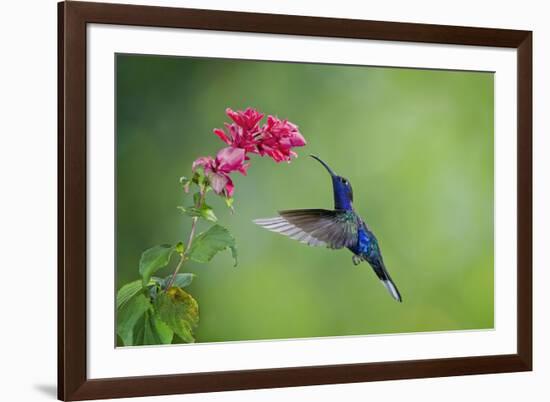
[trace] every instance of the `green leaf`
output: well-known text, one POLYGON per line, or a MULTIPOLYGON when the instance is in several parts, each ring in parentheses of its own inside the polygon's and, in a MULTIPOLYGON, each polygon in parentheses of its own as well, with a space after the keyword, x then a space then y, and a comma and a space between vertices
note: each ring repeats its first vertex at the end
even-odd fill
POLYGON ((118 311, 121 307, 125 304, 133 297, 143 289, 142 282, 141 280, 136 280, 125 285, 120 288, 117 293, 116 300, 116 307, 118 311))
MULTIPOLYGON (((124 285, 118 290, 116 298, 116 308, 119 309, 133 297, 143 289, 143 285, 141 280, 137 280, 124 285)), ((162 284, 163 279, 154 277, 151 277, 147 285, 145 286, 151 286, 157 283, 162 284)))
POLYGON ((201 216, 208 221, 213 222, 217 222, 218 219, 214 213, 213 209, 209 206, 205 204, 203 204, 200 210, 201 212, 201 216))
POLYGON ((188 255, 193 260, 200 263, 208 263, 217 253, 226 249, 230 249, 236 266, 237 264, 237 255, 235 239, 229 232, 227 229, 219 225, 214 225, 208 230, 202 233, 195 238, 188 255))
POLYGON ((190 210, 190 209, 195 207, 186 207, 188 208, 181 206, 177 206, 177 209, 181 211, 182 213, 187 215, 190 216, 195 216, 190 214, 192 213, 188 211, 190 210))
POLYGON ((200 213, 197 208, 196 208, 192 206, 189 207, 177 206, 177 210, 178 209, 184 214, 191 217, 199 217, 200 215, 200 213))
POLYGON ((224 201, 225 201, 227 207, 231 209, 233 209, 233 207, 234 199, 231 197, 224 197, 224 201))
MULTIPOLYGON (((172 286, 177 286, 175 287, 183 288, 189 286, 195 276, 195 274, 189 273, 180 273, 176 275, 174 282, 172 286)), ((163 279, 162 286, 162 288, 165 289, 168 283, 171 279, 172 275, 170 275, 163 279)))
POLYGON ((147 250, 142 254, 139 265, 139 271, 142 278, 142 283, 145 287, 149 282, 150 278, 155 272, 169 263, 171 256, 176 247, 169 245, 159 245, 147 250))
POLYGON ((209 205, 204 204, 199 208, 193 206, 187 207, 178 206, 179 210, 186 215, 193 217, 199 217, 211 222, 216 222, 217 218, 214 213, 213 209, 209 205))
POLYGON ((161 293, 156 300, 155 307, 159 317, 165 324, 186 343, 192 343, 195 341, 192 330, 197 326, 199 318, 198 304, 194 298, 180 288, 176 287, 172 287, 167 291, 161 293))
POLYGON ((142 293, 136 294, 123 304, 117 311, 116 317, 117 321, 117 327, 116 331, 125 346, 131 346, 136 344, 134 340, 134 333, 136 324, 148 309, 153 308, 147 297, 142 293))
POLYGON ((146 311, 142 318, 137 322, 136 327, 134 341, 134 345, 149 345, 170 344, 172 341, 174 333, 168 326, 157 317, 153 309, 146 311))
POLYGON ((185 192, 188 193, 192 181, 193 180, 188 178, 185 176, 181 176, 179 180, 180 184, 182 185, 185 192))

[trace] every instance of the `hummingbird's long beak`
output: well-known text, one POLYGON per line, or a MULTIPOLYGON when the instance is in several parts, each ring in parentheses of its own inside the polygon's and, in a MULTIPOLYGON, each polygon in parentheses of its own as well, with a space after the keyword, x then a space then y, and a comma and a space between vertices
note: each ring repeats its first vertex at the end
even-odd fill
POLYGON ((331 175, 332 176, 337 176, 335 172, 322 160, 318 157, 314 155, 311 155, 309 156, 315 159, 321 163, 327 170, 331 175))

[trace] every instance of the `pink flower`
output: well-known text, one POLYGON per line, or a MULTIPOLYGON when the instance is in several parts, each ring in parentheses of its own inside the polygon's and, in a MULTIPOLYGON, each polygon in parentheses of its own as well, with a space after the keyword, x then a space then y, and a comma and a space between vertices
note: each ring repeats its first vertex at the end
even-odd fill
POLYGON ((261 138, 258 144, 258 148, 260 155, 267 155, 277 162, 286 161, 290 161, 291 157, 295 157, 296 153, 292 151, 292 148, 306 145, 306 141, 299 131, 297 126, 286 120, 281 120, 276 117, 269 115, 267 122, 262 128, 262 133, 261 138))
POLYGON ((227 144, 236 148, 241 148, 245 150, 245 159, 248 160, 247 153, 256 153, 262 156, 267 155, 277 162, 288 161, 297 154, 291 148, 303 146, 307 143, 304 138, 300 133, 297 126, 286 120, 281 120, 273 116, 268 116, 267 123, 260 127, 260 122, 265 115, 252 108, 248 108, 244 111, 237 111, 227 108, 226 113, 234 122, 230 124, 225 124, 226 131, 219 129, 215 129, 214 133, 227 144))
POLYGON ((193 162, 192 169, 194 171, 200 167, 202 167, 210 182, 212 189, 218 194, 225 193, 226 196, 231 197, 234 190, 234 185, 229 174, 235 171, 238 171, 246 176, 246 170, 250 164, 245 163, 245 150, 240 148, 226 147, 219 151, 215 159, 209 156, 205 157, 200 157, 193 162))
POLYGON ((235 189, 229 173, 237 171, 245 175, 249 164, 244 162, 250 159, 247 154, 254 153, 263 156, 267 155, 277 162, 288 161, 297 154, 291 148, 305 146, 306 141, 299 131, 297 126, 287 120, 282 120, 276 117, 269 115, 265 124, 261 126, 260 123, 265 115, 253 108, 248 108, 244 111, 234 111, 230 108, 226 108, 226 113, 233 123, 225 123, 225 129, 213 129, 214 133, 229 146, 219 151, 215 158, 209 157, 201 157, 194 161, 192 168, 195 172, 200 166, 209 180, 211 186, 216 193, 231 197, 235 189))
POLYGON ((244 111, 239 111, 235 112, 230 108, 226 108, 226 114, 233 120, 232 124, 225 124, 225 127, 228 133, 221 129, 213 129, 214 133, 224 142, 233 147, 245 149, 245 152, 257 153, 256 137, 260 132, 260 128, 259 123, 264 116, 265 115, 252 108, 248 108, 244 111))
POLYGON ((226 108, 226 113, 234 122, 236 124, 246 130, 254 132, 259 130, 259 123, 265 115, 252 108, 248 107, 245 111, 239 111, 235 112, 230 108, 226 108))
POLYGON ((245 159, 245 151, 240 148, 227 147, 220 150, 217 155, 215 160, 219 170, 228 173, 235 171, 239 171, 241 174, 246 175, 246 170, 249 166, 249 163, 244 163, 245 159))

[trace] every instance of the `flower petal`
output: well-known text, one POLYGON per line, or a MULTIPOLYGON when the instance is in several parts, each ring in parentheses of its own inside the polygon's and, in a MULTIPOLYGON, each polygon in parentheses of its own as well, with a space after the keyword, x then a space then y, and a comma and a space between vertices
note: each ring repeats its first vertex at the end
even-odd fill
POLYGON ((226 133, 221 129, 214 129, 213 131, 215 135, 216 135, 223 141, 228 144, 231 144, 231 140, 227 137, 226 133))
POLYGON ((236 112, 229 108, 226 109, 226 113, 228 117, 232 119, 237 125, 248 131, 254 130, 257 126, 259 122, 265 115, 261 113, 256 110, 256 109, 248 107, 244 112, 240 110, 236 112))
POLYGON ((241 148, 227 147, 219 151, 216 157, 216 165, 218 171, 228 173, 241 169, 244 163, 245 157, 245 150, 241 148))
POLYGON ((246 163, 242 165, 238 170, 242 175, 246 176, 247 174, 247 170, 250 165, 250 163, 246 163))
POLYGON ((195 160, 192 165, 192 170, 193 172, 199 167, 203 167, 206 171, 207 167, 210 171, 214 162, 213 158, 209 156, 205 156, 207 157, 200 157, 195 160))
POLYGON ((226 174, 213 172, 208 175, 208 177, 212 188, 217 194, 221 194, 224 189, 229 181, 230 181, 230 179, 226 174))
POLYGON ((228 180, 225 186, 225 192, 227 197, 232 197, 233 195, 234 189, 234 185, 231 179, 228 176, 228 180))

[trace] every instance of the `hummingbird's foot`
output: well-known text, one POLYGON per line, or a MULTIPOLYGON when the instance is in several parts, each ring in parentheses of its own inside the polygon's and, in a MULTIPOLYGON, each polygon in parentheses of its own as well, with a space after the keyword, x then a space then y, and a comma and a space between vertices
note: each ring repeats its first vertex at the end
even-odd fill
POLYGON ((359 265, 362 261, 361 257, 357 256, 358 255, 353 255, 352 257, 352 261, 355 266, 359 265))

